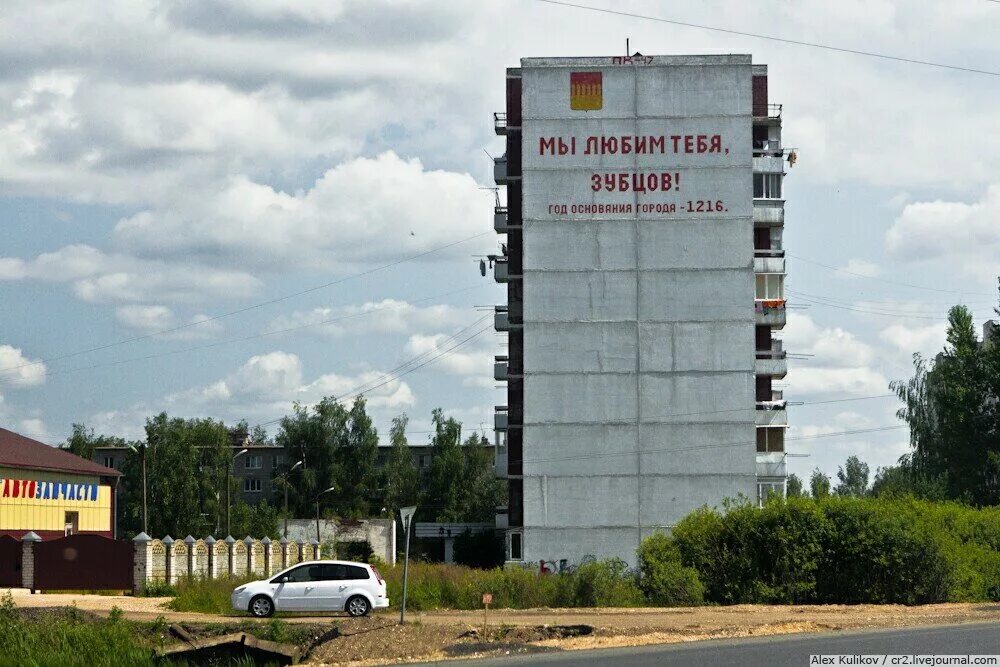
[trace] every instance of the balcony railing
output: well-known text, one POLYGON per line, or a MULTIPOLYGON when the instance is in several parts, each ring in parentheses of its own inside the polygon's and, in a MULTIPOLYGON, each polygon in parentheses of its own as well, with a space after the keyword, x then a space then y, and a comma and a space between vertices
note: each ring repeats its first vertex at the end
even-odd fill
POLYGON ((786 306, 786 299, 755 299, 754 305, 756 313, 766 313, 771 310, 784 310, 786 306))
POLYGON ((497 381, 506 381, 508 378, 508 356, 495 356, 494 369, 494 379, 497 381))
POLYGON ((495 430, 507 430, 508 426, 508 406, 504 405, 495 406, 495 413, 494 417, 495 421, 495 430))
POLYGON ((756 118, 781 118, 782 112, 782 104, 768 104, 766 105, 754 105, 753 110, 753 116, 756 118))
POLYGON ((782 248, 772 248, 764 249, 754 248, 754 257, 761 257, 765 258, 770 257, 785 257, 785 250, 782 248))
POLYGON ((770 348, 764 350, 756 349, 756 358, 761 359, 785 359, 787 354, 783 349, 783 345, 782 340, 772 339, 770 348))
POLYGON ((507 207, 497 206, 496 205, 494 215, 494 228, 497 233, 507 233, 508 229, 508 211, 507 207))
POLYGON ((783 410, 787 408, 787 403, 783 398, 783 391, 779 390, 772 390, 770 400, 757 400, 755 406, 757 410, 783 410))
POLYGON ((496 135, 505 135, 507 132, 507 112, 496 112, 493 114, 494 120, 494 127, 496 135))
POLYGON ((494 158, 494 179, 497 185, 506 185, 510 183, 510 180, 508 176, 508 166, 506 154, 500 157, 494 158))

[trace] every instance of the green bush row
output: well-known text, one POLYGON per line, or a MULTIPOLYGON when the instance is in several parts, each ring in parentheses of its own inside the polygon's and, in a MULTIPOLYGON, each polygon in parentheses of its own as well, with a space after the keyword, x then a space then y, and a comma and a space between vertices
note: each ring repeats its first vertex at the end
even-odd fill
POLYGON ((828 497, 821 500, 794 498, 769 502, 762 509, 746 504, 732 504, 723 511, 703 508, 680 521, 669 538, 684 566, 694 567, 705 590, 705 599, 719 603, 890 603, 917 604, 947 601, 1000 600, 1000 508, 979 509, 952 502, 936 502, 908 499, 828 497))

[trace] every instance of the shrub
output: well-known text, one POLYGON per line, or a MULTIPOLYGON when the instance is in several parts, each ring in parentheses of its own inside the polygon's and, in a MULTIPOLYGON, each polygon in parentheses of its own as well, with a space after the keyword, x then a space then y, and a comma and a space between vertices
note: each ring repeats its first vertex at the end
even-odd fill
POLYGON ((691 567, 686 567, 681 563, 680 551, 675 542, 663 533, 657 533, 643 540, 638 551, 639 571, 639 585, 649 602, 658 606, 671 606, 698 605, 703 602, 704 588, 695 569, 691 567))

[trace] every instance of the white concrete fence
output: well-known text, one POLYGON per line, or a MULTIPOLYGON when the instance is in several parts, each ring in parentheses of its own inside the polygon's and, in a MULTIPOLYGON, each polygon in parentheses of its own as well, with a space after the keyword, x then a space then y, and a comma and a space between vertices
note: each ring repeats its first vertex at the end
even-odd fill
POLYGON ((210 536, 204 539, 196 539, 190 535, 182 540, 175 540, 169 536, 155 540, 142 532, 134 538, 134 592, 138 594, 145 590, 147 584, 154 582, 172 584, 185 580, 256 576, 264 578, 300 562, 321 559, 321 548, 317 540, 273 541, 266 537, 260 540, 249 537, 238 541, 231 536, 219 541, 210 536))

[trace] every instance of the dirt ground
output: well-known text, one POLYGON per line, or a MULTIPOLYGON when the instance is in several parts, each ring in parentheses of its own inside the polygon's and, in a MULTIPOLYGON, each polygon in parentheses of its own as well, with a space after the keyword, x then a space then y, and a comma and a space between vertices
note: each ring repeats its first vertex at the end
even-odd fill
MULTIPOLYGON (((288 622, 314 624, 331 628, 329 641, 312 649, 309 664, 336 665, 375 665, 423 660, 681 642, 710 639, 811 632, 825 632, 1000 621, 1000 605, 952 603, 911 607, 892 605, 754 606, 706 607, 655 609, 566 609, 490 610, 487 629, 483 632, 483 611, 441 611, 408 613, 408 625, 399 627, 396 615, 384 612, 367 619, 350 619, 343 615, 287 617, 288 622)), ((151 620, 161 616, 172 622, 218 622, 226 617, 165 611, 161 606, 169 598, 146 598, 61 594, 34 595, 15 591, 14 601, 20 608, 70 606, 104 615, 115 605, 134 620, 151 620)))

